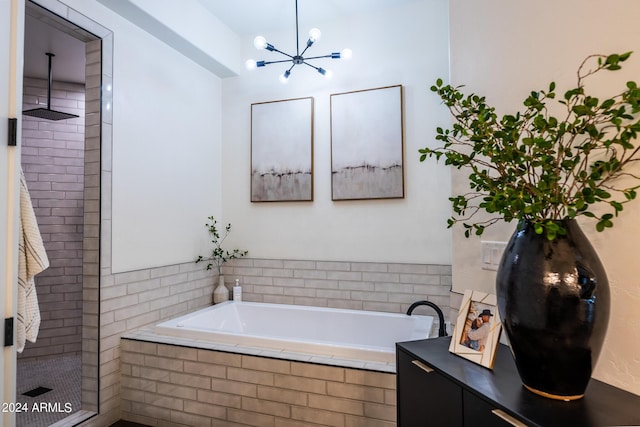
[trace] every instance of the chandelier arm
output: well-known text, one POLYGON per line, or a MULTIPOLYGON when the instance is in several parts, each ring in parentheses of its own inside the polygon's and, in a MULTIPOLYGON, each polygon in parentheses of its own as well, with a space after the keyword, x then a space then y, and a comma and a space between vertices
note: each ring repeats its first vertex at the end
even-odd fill
POLYGON ((308 66, 316 70, 317 71, 321 68, 316 66, 315 66, 311 64, 309 64, 305 59, 305 63, 304 61, 303 64, 308 66))
POLYGON ((274 64, 279 63, 291 62, 293 60, 289 59, 284 59, 286 60, 270 61, 264 61, 264 65, 274 64))
POLYGON ((308 60, 323 58, 331 58, 334 56, 331 54, 326 54, 328 55, 317 56, 313 57, 305 58, 305 61, 308 60))
POLYGON ((310 46, 312 46, 312 44, 310 45, 311 44, 307 44, 307 45, 303 51, 299 54, 299 56, 303 56, 307 50, 308 50, 310 46))
POLYGON ((273 48, 273 51, 279 53, 292 59, 295 57, 291 55, 290 55, 275 48, 273 48))

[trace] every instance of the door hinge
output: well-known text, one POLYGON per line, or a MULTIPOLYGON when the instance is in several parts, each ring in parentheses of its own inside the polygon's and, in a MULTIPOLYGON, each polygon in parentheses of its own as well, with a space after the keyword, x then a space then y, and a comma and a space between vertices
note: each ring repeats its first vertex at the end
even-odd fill
POLYGON ((10 318, 5 318, 4 321, 4 345, 5 347, 14 345, 13 344, 14 328, 14 318, 12 317, 10 318))
POLYGON ((9 118, 8 121, 8 146, 17 146, 17 118, 9 118))

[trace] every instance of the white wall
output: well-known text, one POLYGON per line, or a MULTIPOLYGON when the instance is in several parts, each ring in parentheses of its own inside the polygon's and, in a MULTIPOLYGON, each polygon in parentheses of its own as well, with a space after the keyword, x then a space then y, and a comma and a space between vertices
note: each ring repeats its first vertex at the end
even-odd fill
MULTIPOLYGON (((327 81, 309 67, 295 67, 286 86, 277 81, 287 65, 272 65, 252 71, 243 70, 239 77, 227 79, 223 82, 223 203, 224 221, 232 223, 234 228, 228 245, 248 249, 251 257, 299 259, 430 263, 450 264, 451 233, 446 228, 450 183, 449 172, 441 165, 419 164, 417 150, 433 141, 434 128, 448 120, 447 113, 440 108, 438 99, 429 92, 428 87, 436 78, 448 76, 448 12, 446 0, 424 0, 393 8, 384 12, 325 23, 315 23, 322 31, 322 39, 310 49, 311 56, 326 54, 349 46, 354 52, 352 61, 320 60, 316 64, 334 71, 333 79, 327 81), (332 202, 331 197, 330 94, 398 84, 404 86, 404 137, 405 199, 332 202), (314 202, 250 203, 250 115, 252 103, 296 98, 314 96, 315 119, 314 140, 314 202)), ((286 52, 295 52, 295 39, 291 31, 274 34, 262 34, 275 46, 286 52)), ((253 49, 253 35, 243 40, 244 59, 281 60, 278 54, 253 49)), ((301 23, 300 32, 304 38, 308 28, 301 23)))
POLYGON ((146 33, 130 25, 123 25, 114 31, 113 190, 113 272, 173 264, 195 259, 194 243, 207 238, 203 219, 211 212, 220 212, 220 79, 146 33))
POLYGON ((203 217, 221 212, 220 169, 221 114, 220 101, 220 79, 180 53, 98 3, 79 0, 65 0, 66 4, 114 32, 113 65, 113 151, 112 248, 113 272, 128 271, 195 260, 200 245, 204 247, 207 241, 203 217))
MULTIPOLYGON (((466 84, 466 90, 487 96, 487 100, 495 105, 499 113, 514 112, 531 90, 544 89, 552 79, 558 83, 559 92, 574 86, 577 67, 588 54, 621 52, 638 50, 640 31, 636 21, 640 13, 640 3, 633 0, 615 0, 605 4, 596 0, 568 0, 561 2, 546 0, 535 2, 508 2, 493 0, 474 2, 451 0, 451 83, 455 85, 466 84)), ((637 283, 640 270, 635 254, 640 231, 640 201, 626 207, 612 229, 601 235, 594 230, 594 222, 580 221, 606 267, 612 291, 611 319, 604 349, 594 375, 596 378, 640 394, 640 315, 637 309, 640 305, 640 288, 637 283)), ((480 270, 480 238, 465 239, 461 230, 455 230, 453 236, 453 276, 454 290, 474 289, 495 292, 495 273, 480 270)), ((637 80, 640 73, 640 51, 624 64, 623 71, 610 74, 590 87, 598 93, 613 95, 628 80, 637 80)), ((490 230, 481 238, 488 240, 507 240, 514 228, 513 222, 490 230)), ((453 189, 462 191, 466 184, 464 175, 454 174, 453 189)))

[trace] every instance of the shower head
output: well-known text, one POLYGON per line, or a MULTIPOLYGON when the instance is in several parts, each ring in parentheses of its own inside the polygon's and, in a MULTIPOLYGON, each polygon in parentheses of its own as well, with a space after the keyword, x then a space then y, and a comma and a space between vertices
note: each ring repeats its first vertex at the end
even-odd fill
POLYGON ((52 75, 52 57, 56 55, 52 53, 45 53, 48 57, 48 79, 47 102, 47 108, 39 108, 23 111, 23 115, 27 115, 48 120, 56 121, 79 117, 78 115, 57 111, 51 109, 51 97, 52 75))
POLYGON ((78 115, 52 110, 48 108, 39 108, 23 111, 24 115, 55 121, 62 120, 79 117, 78 115))

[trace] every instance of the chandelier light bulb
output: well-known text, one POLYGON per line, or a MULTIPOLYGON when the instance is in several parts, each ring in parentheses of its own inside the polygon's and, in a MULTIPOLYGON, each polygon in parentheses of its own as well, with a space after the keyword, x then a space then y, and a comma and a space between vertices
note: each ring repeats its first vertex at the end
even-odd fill
POLYGON ((288 83, 288 79, 290 75, 291 74, 289 70, 286 70, 279 78, 280 82, 284 84, 288 83))
POLYGON ((245 64, 247 70, 254 70, 257 66, 256 60, 250 59, 246 61, 245 64))
POLYGON ((351 49, 347 48, 344 48, 340 53, 340 58, 346 60, 347 60, 351 59, 353 54, 351 49))
POLYGON ((261 50, 266 48, 268 44, 266 40, 263 36, 256 36, 254 40, 254 45, 256 49, 261 50))
POLYGON ((325 79, 331 79, 333 75, 333 74, 332 70, 325 70, 325 71, 324 75, 325 79))
POLYGON ((317 28, 312 28, 309 32, 309 40, 313 43, 319 40, 321 36, 321 31, 317 28))

